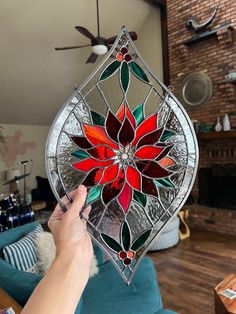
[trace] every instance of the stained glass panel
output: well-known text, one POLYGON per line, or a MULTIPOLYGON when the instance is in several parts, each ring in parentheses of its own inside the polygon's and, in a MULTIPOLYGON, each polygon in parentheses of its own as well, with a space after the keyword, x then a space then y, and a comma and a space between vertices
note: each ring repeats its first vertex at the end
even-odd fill
MULTIPOLYGON (((107 254, 126 283, 130 283, 139 264, 152 242, 172 216, 178 212, 188 196, 195 178, 198 160, 198 148, 192 125, 184 109, 168 88, 154 75, 141 58, 126 29, 122 28, 113 46, 103 60, 89 77, 73 94, 66 102, 54 122, 49 134, 46 151, 47 169, 49 180, 58 202, 64 194, 71 201, 68 193, 83 183, 88 189, 86 204, 91 206, 90 217, 85 217, 91 237, 107 254)), ((65 208, 65 204, 60 204, 65 208)))

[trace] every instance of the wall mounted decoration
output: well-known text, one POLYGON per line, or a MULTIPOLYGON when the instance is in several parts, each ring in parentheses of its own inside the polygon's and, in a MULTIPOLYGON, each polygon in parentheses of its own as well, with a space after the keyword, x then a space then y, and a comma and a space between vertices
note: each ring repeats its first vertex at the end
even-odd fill
POLYGON ((204 30, 211 24, 212 24, 216 16, 218 9, 218 5, 217 5, 214 10, 212 16, 207 19, 207 20, 201 23, 200 23, 198 18, 195 16, 188 17, 187 21, 186 22, 186 27, 195 32, 203 31, 204 30))
POLYGON ((200 106, 207 104, 207 103, 210 99, 212 95, 213 88, 211 79, 209 77, 206 73, 202 72, 195 72, 186 76, 181 84, 181 99, 183 104, 190 110, 199 109, 200 106))
POLYGON ((14 134, 11 136, 12 135, 5 136, 4 141, 5 142, 0 145, 0 157, 6 168, 10 168, 13 167, 18 155, 25 155, 28 150, 31 149, 35 149, 37 143, 33 142, 23 142, 22 139, 23 135, 21 130, 15 130, 14 134))
POLYGON ((198 148, 194 131, 186 112, 171 92, 152 72, 141 57, 124 26, 114 44, 104 59, 87 79, 64 104, 51 127, 46 148, 46 163, 49 180, 56 197, 64 208, 67 207, 60 200, 64 194, 71 201, 69 193, 81 183, 88 187, 88 194, 86 204, 92 207, 89 217, 86 218, 89 232, 92 238, 108 255, 126 283, 130 283, 137 268, 151 243, 170 219, 178 212, 188 196, 195 178, 198 160, 198 148))

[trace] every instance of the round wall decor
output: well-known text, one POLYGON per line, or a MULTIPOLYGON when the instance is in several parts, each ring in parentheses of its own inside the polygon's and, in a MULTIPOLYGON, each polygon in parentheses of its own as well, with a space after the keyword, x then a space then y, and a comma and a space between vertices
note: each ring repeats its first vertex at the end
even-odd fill
POLYGON ((195 72, 185 77, 181 85, 181 93, 182 103, 189 109, 198 109, 200 105, 201 106, 207 104, 211 97, 213 88, 211 80, 208 75, 202 72, 195 72))

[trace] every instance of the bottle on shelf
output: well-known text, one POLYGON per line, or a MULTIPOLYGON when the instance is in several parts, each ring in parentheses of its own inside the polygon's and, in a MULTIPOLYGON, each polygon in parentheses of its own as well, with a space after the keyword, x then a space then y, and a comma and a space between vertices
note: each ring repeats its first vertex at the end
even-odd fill
POLYGON ((228 114, 226 113, 223 119, 223 129, 224 131, 228 131, 231 130, 231 127, 228 114))
POLYGON ((216 132, 220 132, 222 130, 222 126, 220 122, 220 118, 218 116, 217 121, 217 122, 215 126, 215 130, 216 132))

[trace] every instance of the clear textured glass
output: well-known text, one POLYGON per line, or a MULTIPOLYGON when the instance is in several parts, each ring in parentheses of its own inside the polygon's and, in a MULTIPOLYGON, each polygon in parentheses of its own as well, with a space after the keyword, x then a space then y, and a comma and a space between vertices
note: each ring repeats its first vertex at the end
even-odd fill
POLYGON ((130 283, 139 264, 151 243, 175 213, 180 210, 191 190, 196 174, 198 159, 198 148, 193 128, 185 110, 171 92, 152 72, 141 57, 125 28, 123 26, 114 44, 104 59, 87 79, 66 102, 56 117, 49 133, 46 150, 46 163, 49 180, 55 195, 65 210, 67 206, 59 199, 65 194, 68 199, 67 203, 72 201, 68 193, 81 184, 87 185, 88 191, 86 205, 91 205, 90 215, 86 218, 89 232, 92 238, 108 255, 126 283, 130 283))

